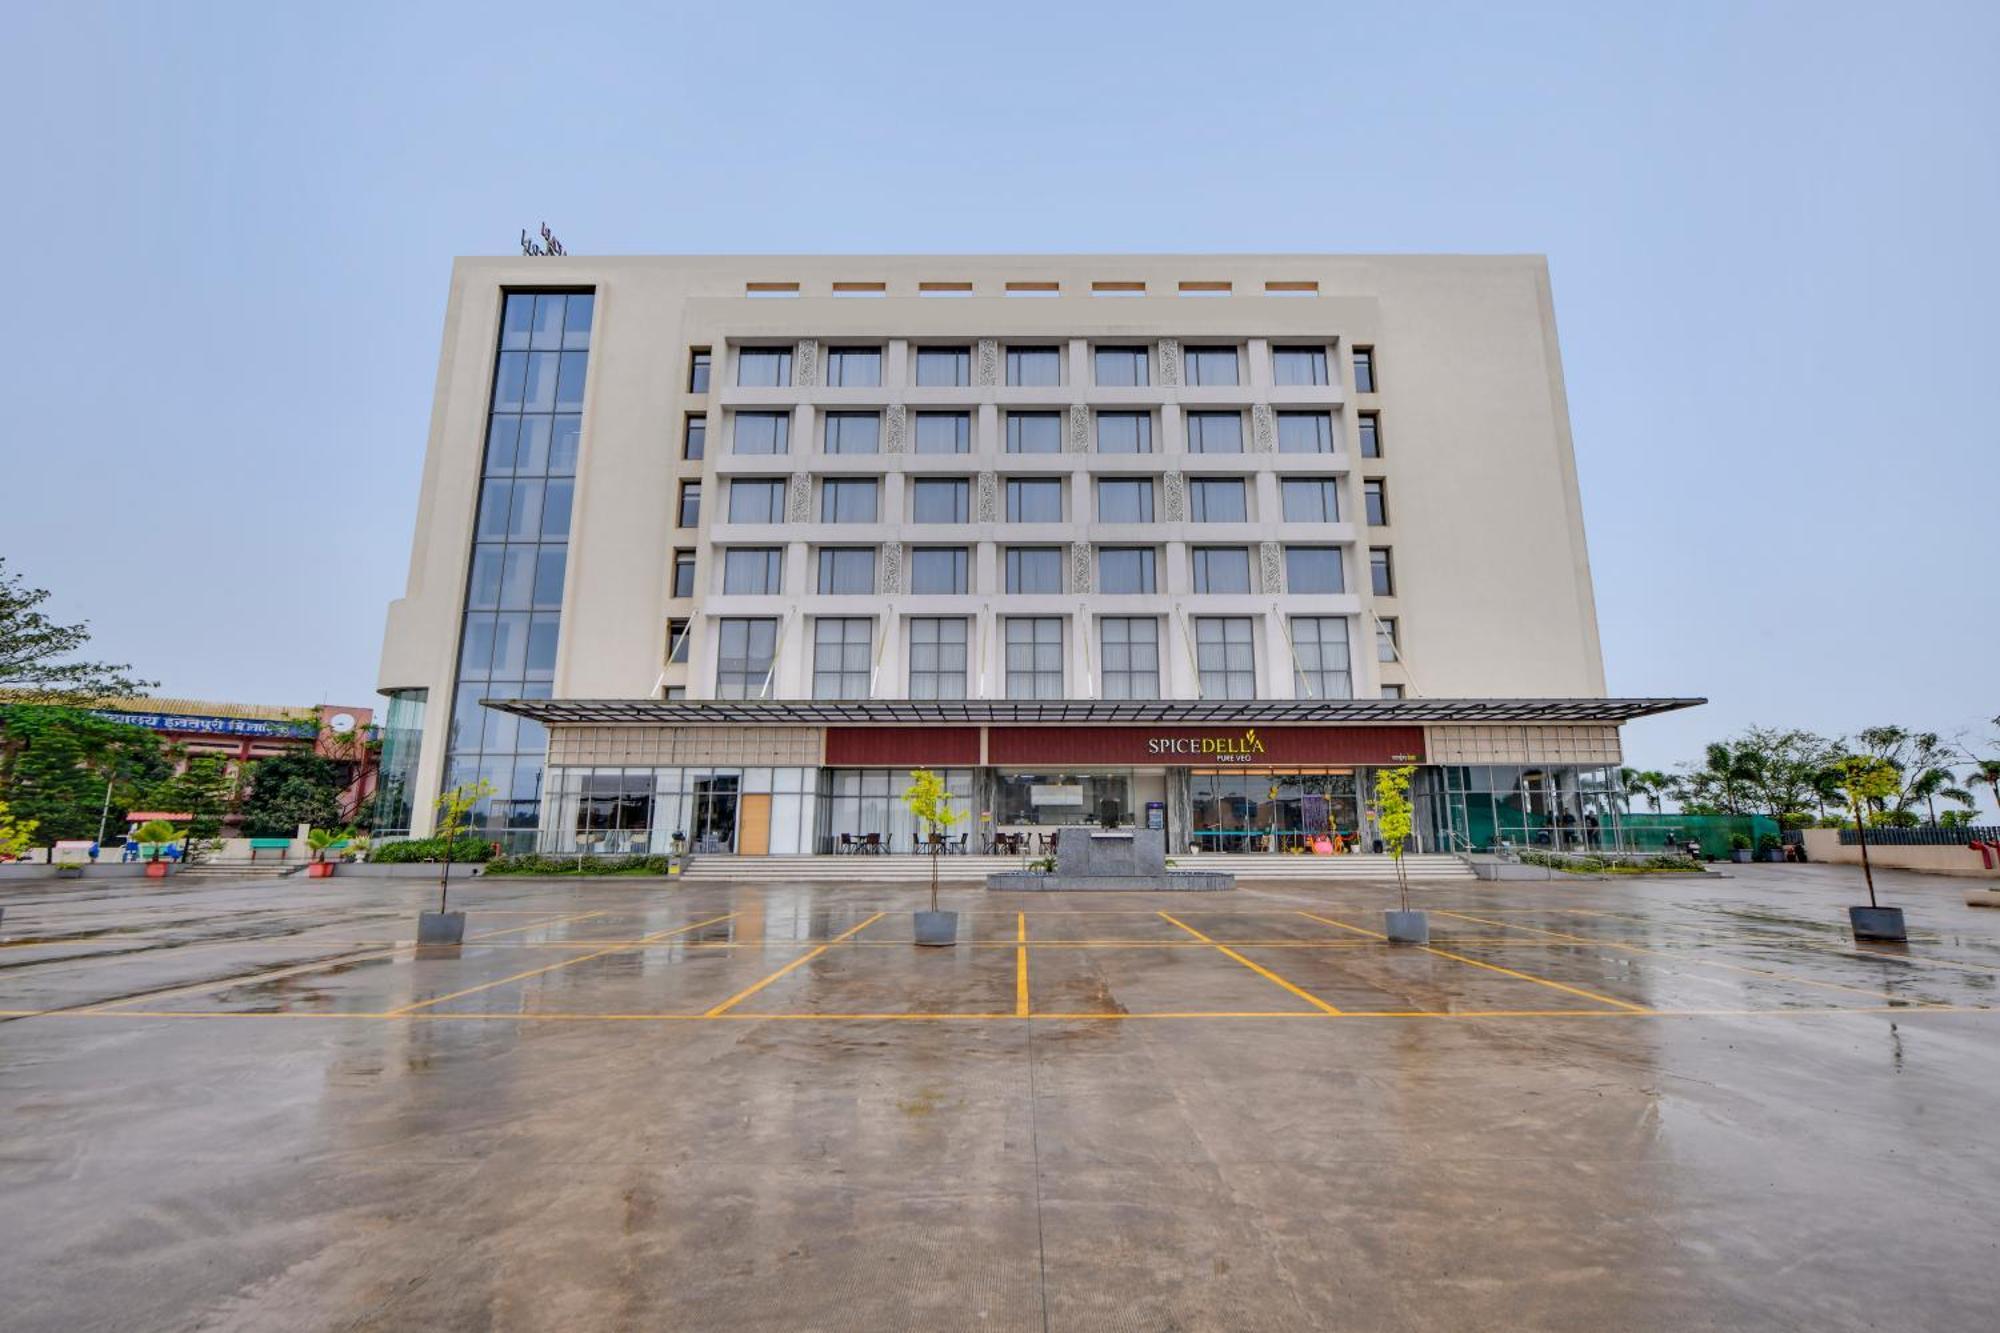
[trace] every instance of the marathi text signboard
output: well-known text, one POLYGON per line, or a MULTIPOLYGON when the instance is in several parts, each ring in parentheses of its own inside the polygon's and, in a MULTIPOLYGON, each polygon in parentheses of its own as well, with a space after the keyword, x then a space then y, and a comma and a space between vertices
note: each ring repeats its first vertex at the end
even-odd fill
POLYGON ((159 713, 144 713, 109 710, 92 710, 96 715, 111 721, 158 731, 262 737, 313 739, 319 730, 315 722, 296 722, 265 719, 159 713))

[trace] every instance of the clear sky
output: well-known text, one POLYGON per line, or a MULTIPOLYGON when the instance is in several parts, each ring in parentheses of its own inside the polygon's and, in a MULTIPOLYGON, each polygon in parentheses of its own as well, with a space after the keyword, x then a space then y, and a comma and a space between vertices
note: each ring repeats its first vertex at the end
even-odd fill
POLYGON ((573 252, 1229 251, 1542 252, 1550 257, 1611 692, 1709 695, 1708 708, 1630 728, 1628 760, 1657 768, 1697 754, 1701 740, 1753 722, 1844 732, 1886 720, 1953 732, 2000 712, 2000 401, 2000 4, 1038 4, 123 4, 14 0, 0 47, 13 333, 0 367, 0 554, 168 693, 257 703, 371 702, 384 608, 403 588, 451 257, 517 250, 519 230, 548 220, 573 252))

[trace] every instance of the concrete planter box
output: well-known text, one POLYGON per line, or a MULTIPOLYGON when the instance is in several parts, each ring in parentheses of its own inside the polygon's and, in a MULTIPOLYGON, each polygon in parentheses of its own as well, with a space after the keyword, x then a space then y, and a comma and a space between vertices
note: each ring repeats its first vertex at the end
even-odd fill
MULTIPOLYGON (((141 878, 145 873, 145 864, 137 862, 114 862, 107 864, 87 865, 80 868, 80 878, 88 880, 141 878)), ((0 865, 0 881, 33 880, 56 879, 59 867, 43 863, 16 862, 0 865)))
POLYGON ((1730 859, 1736 863, 1751 863, 1753 856, 1752 851, 1748 849, 1732 849, 1730 859))
POLYGON ((1856 906, 1849 909, 1852 932, 1856 940, 1907 942, 1907 936, 1902 909, 1891 907, 1866 907, 1856 906))
POLYGON ((1427 912, 1420 910, 1390 910, 1385 912, 1385 934, 1390 942, 1422 945, 1428 943, 1428 927, 1427 912))
MULTIPOLYGON (((343 877, 386 879, 428 879, 434 882, 439 878, 441 864, 420 862, 379 864, 366 862, 342 865, 340 873, 343 877)), ((449 878, 455 880, 473 877, 481 873, 482 867, 476 863, 452 863, 449 878)))
POLYGON ((465 913, 461 911, 425 912, 420 913, 418 945, 423 946, 449 946, 462 944, 465 930, 465 913))
POLYGON ((1965 901, 1968 906, 1994 908, 2000 908, 2000 890, 1970 890, 1965 895, 1965 901))
POLYGON ((152 861, 144 863, 143 875, 147 878, 165 878, 171 875, 174 869, 173 864, 165 861, 152 861))
POLYGON ((937 911, 919 911, 914 913, 915 943, 922 946, 955 946, 958 915, 955 911, 941 910, 937 911))
POLYGON ((329 878, 335 875, 335 864, 331 862, 312 862, 307 865, 306 872, 307 878, 329 878))

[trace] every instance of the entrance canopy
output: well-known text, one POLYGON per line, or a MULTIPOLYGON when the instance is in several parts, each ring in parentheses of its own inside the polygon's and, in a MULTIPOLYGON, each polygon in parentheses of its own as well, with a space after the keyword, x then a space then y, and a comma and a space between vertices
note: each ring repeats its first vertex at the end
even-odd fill
POLYGON ((768 726, 1052 724, 1215 724, 1362 725, 1616 723, 1705 704, 1706 698, 1444 699, 1407 698, 1319 700, 830 700, 482 699, 482 705, 552 725, 701 725, 768 726))

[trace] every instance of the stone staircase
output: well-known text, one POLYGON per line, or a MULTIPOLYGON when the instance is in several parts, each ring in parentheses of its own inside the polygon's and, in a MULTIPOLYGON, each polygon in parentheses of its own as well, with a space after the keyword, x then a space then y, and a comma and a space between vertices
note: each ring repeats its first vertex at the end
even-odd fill
MULTIPOLYGON (((697 855, 679 878, 686 883, 916 884, 930 881, 930 858, 906 854, 821 856, 811 855, 730 856, 697 855)), ((1214 870, 1235 875, 1239 882, 1393 881, 1396 872, 1388 857, 1359 855, 1338 857, 1273 854, 1182 856, 1171 859, 1175 870, 1214 870)), ((982 883, 991 872, 1022 869, 1027 858, 1016 856, 947 855, 937 858, 940 883, 982 883)), ((1457 855, 1413 854, 1403 858, 1411 880, 1469 880, 1475 877, 1469 864, 1457 855)))

